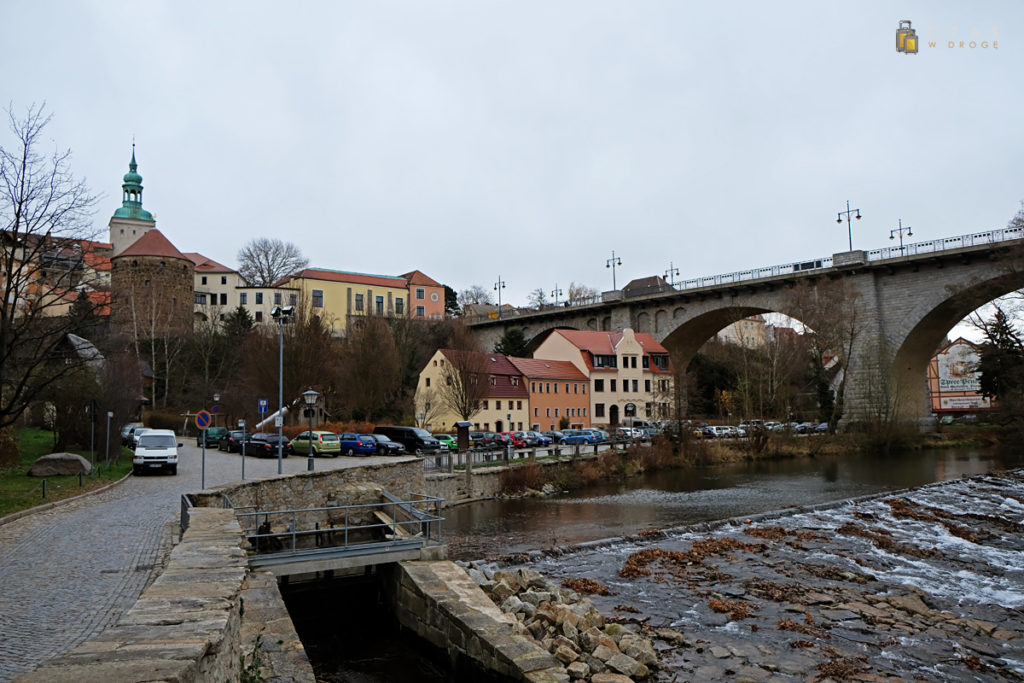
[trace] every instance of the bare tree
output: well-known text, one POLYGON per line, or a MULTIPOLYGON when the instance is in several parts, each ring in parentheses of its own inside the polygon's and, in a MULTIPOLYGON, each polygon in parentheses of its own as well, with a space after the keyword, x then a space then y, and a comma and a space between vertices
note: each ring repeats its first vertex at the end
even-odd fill
POLYGON ((596 300, 598 295, 597 290, 593 288, 580 283, 570 282, 567 292, 568 300, 571 304, 582 303, 596 300))
POLYGON ((342 345, 341 384, 340 398, 354 419, 374 421, 389 413, 394 401, 402 392, 402 370, 394 337, 388 323, 384 318, 372 316, 359 321, 349 332, 342 345))
POLYGON ((528 302, 530 306, 539 309, 543 308, 547 303, 547 296, 545 290, 542 288, 538 288, 532 291, 531 291, 528 297, 528 302))
POLYGON ((292 275, 306 267, 309 261, 293 243, 274 238, 256 238, 246 243, 239 251, 237 257, 240 263, 239 272, 251 286, 269 287, 282 278, 292 275))
POLYGON ((466 289, 460 291, 458 295, 458 303, 460 308, 472 304, 493 304, 490 291, 483 287, 478 285, 474 285, 466 289))
POLYGON ((417 392, 414 400, 415 422, 416 426, 423 428, 429 428, 435 420, 444 414, 446 404, 437 390, 433 388, 425 388, 417 392))
POLYGON ((469 420, 481 410, 483 398, 487 395, 488 377, 488 355, 479 351, 447 349, 443 351, 447 361, 443 373, 443 381, 438 388, 438 393, 442 401, 463 420, 469 420))
POLYGON ((31 106, 21 120, 8 108, 9 128, 15 139, 14 147, 0 146, 0 235, 2 242, 0 288, 0 429, 14 423, 32 401, 66 375, 74 373, 77 361, 67 362, 58 349, 68 333, 78 326, 78 317, 66 314, 77 290, 91 290, 95 285, 82 255, 97 247, 88 221, 96 200, 82 181, 74 179, 70 169, 71 151, 41 152, 42 135, 51 118, 41 106, 31 106))

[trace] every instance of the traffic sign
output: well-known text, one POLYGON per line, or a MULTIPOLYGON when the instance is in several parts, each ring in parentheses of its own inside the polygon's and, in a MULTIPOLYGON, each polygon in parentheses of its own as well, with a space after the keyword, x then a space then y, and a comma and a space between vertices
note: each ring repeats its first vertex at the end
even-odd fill
POLYGON ((204 410, 200 410, 195 416, 195 424, 200 429, 205 429, 211 426, 212 421, 212 417, 210 413, 204 410))
POLYGON ((263 414, 268 413, 268 399, 258 399, 258 413, 263 414))
POLYGON ((218 405, 214 405, 213 407, 212 405, 211 412, 214 413, 219 413, 220 409, 220 406, 218 405))

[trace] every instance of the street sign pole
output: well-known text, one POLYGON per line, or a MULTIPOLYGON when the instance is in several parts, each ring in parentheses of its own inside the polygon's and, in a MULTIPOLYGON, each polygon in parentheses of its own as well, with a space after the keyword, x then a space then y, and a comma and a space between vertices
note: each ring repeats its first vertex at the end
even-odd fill
POLYGON ((245 451, 246 441, 246 436, 245 429, 246 423, 244 419, 238 421, 238 425, 242 432, 241 456, 242 466, 241 477, 244 482, 245 479, 245 459, 246 455, 245 451))
POLYGON ((195 424, 202 432, 202 446, 201 469, 201 489, 205 490, 205 466, 206 444, 206 431, 213 421, 211 414, 205 410, 199 410, 195 416, 195 424))

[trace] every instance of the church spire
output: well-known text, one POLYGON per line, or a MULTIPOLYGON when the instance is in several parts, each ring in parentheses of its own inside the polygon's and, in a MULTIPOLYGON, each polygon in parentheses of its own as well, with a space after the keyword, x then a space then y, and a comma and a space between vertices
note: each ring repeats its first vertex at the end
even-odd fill
POLYGON ((115 211, 114 218, 130 218, 140 220, 155 221, 150 213, 142 208, 142 177, 137 171, 137 164, 135 154, 135 144, 133 140, 131 159, 129 163, 129 172, 123 176, 123 188, 122 207, 115 211))

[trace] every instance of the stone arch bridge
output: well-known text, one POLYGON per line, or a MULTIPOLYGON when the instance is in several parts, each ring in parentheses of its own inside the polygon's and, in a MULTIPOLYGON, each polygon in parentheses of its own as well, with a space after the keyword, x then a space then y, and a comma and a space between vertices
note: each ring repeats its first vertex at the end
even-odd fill
POLYGON ((838 282, 854 303, 856 325, 847 369, 844 422, 859 421, 879 412, 880 393, 885 393, 886 411, 903 419, 926 420, 930 414, 926 375, 928 363, 949 330, 972 311, 995 298, 1024 287, 1024 230, 1017 227, 906 245, 901 248, 839 253, 829 258, 697 279, 643 292, 608 291, 592 303, 521 312, 508 318, 467 320, 486 348, 492 348, 508 328, 519 327, 535 344, 554 328, 617 330, 627 327, 651 334, 669 350, 677 367, 686 367, 697 350, 716 333, 732 323, 752 315, 777 312, 799 320, 794 291, 806 285, 814 295, 838 282))

